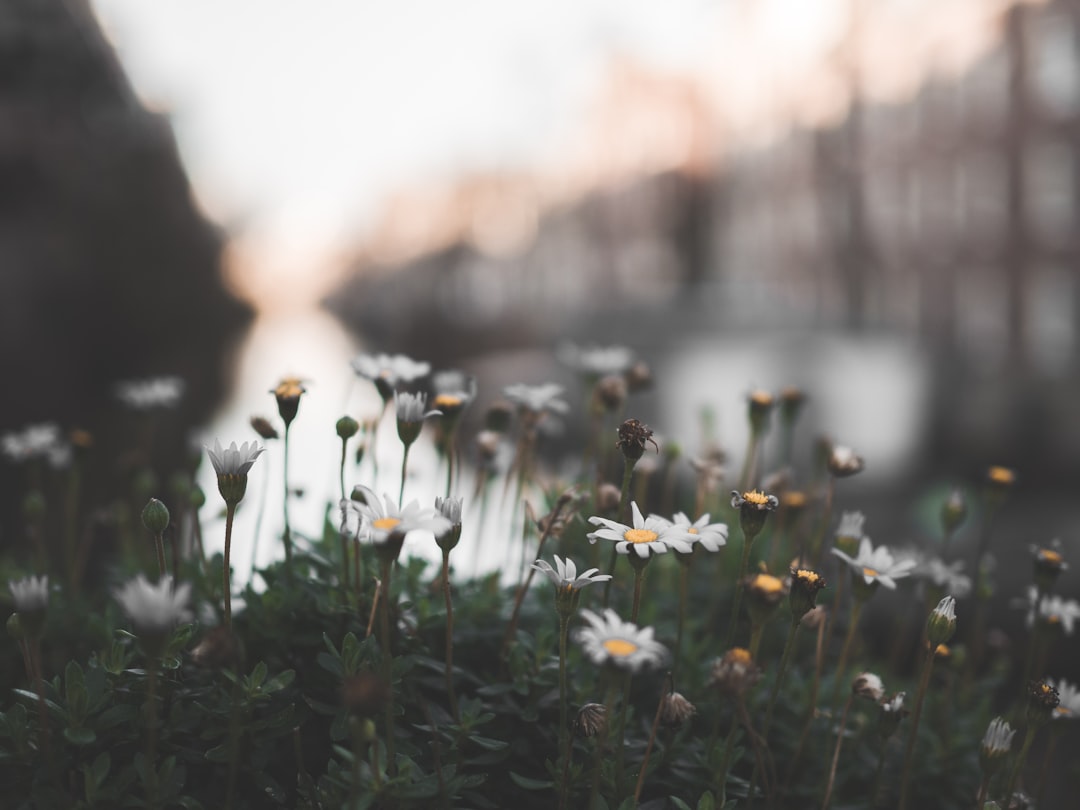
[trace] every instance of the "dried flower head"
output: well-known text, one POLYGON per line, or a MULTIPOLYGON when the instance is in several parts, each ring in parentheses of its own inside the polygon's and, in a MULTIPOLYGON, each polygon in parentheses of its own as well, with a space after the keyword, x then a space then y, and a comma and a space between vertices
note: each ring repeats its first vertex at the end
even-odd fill
POLYGON ((258 435, 265 440, 270 440, 279 438, 279 434, 275 427, 265 418, 260 416, 253 416, 250 420, 251 427, 255 430, 258 435))
POLYGON ((298 408, 301 397, 306 391, 303 385, 303 381, 295 377, 286 377, 281 379, 277 386, 271 390, 275 397, 279 413, 286 426, 286 431, 297 414, 298 408))
POLYGON ((612 374, 601 378, 594 386, 591 399, 591 407, 595 414, 612 413, 620 409, 628 396, 629 390, 624 376, 612 374))
POLYGON ((816 607, 816 600, 819 592, 826 587, 826 582, 822 576, 815 571, 805 568, 792 568, 790 572, 791 580, 789 595, 789 601, 794 619, 800 619, 816 607))
POLYGON ((628 369, 623 373, 629 390, 632 393, 653 388, 653 375, 650 367, 645 361, 637 361, 628 369))
POLYGON ((831 475, 837 478, 850 477, 862 471, 865 466, 864 460, 849 447, 838 445, 833 445, 826 463, 827 468, 831 475))
POLYGON ((618 487, 608 482, 606 482, 598 487, 596 501, 597 510, 603 513, 614 513, 619 507, 621 499, 621 493, 618 487))
POLYGON ((690 720, 696 713, 696 707, 679 692, 671 692, 664 695, 661 699, 661 704, 659 710, 661 723, 667 727, 674 727, 682 725, 690 720))
POLYGON ((856 676, 852 683, 852 693, 857 696, 879 702, 884 697, 884 686, 880 677, 873 673, 869 672, 863 672, 856 676))
POLYGON ((606 707, 599 703, 586 703, 578 711, 573 724, 573 730, 577 736, 588 738, 598 735, 603 731, 606 725, 606 707))
POLYGON ((644 454, 647 443, 651 443, 656 451, 659 452, 659 448, 653 438, 654 433, 648 426, 636 419, 632 418, 624 421, 617 430, 618 436, 616 446, 628 461, 635 462, 644 454))
POLYGON ((1058 692, 1050 682, 1039 680, 1033 680, 1028 682, 1026 689, 1027 705, 1026 716, 1031 723, 1041 723, 1049 720, 1060 702, 1058 692))

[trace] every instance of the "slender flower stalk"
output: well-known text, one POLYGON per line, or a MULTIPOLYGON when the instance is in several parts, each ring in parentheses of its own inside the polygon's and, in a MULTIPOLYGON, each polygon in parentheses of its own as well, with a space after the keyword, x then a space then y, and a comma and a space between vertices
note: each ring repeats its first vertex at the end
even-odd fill
POLYGON ((768 428, 769 419, 774 403, 774 399, 771 393, 761 390, 755 390, 748 395, 748 416, 750 427, 747 449, 742 470, 739 479, 739 486, 741 491, 745 491, 751 488, 756 479, 757 457, 761 440, 768 428))
MULTIPOLYGON (((341 441, 341 453, 339 467, 339 484, 340 500, 344 501, 347 497, 345 482, 345 468, 347 456, 347 443, 359 430, 359 425, 356 420, 348 416, 343 416, 336 422, 336 431, 341 441)), ((342 529, 340 533, 340 540, 342 563, 342 597, 348 592, 350 575, 349 564, 349 536, 345 528, 345 513, 343 509, 342 518, 342 529)))
POLYGON ((726 646, 730 647, 733 641, 738 623, 750 554, 754 541, 763 527, 767 514, 777 508, 779 502, 776 497, 756 490, 741 493, 732 490, 731 506, 739 510, 740 518, 740 526, 743 536, 743 545, 732 611, 727 634, 726 646))
POLYGON ((855 678, 851 685, 851 690, 843 710, 837 734, 837 739, 821 810, 826 810, 829 806, 835 781, 839 757, 849 712, 855 697, 862 697, 878 703, 884 695, 884 689, 880 678, 873 673, 865 672, 855 678))
POLYGON ((292 556, 293 552, 289 516, 289 500, 290 492, 288 482, 290 427, 297 414, 301 396, 306 390, 298 378, 288 377, 281 380, 278 386, 270 391, 275 396, 280 416, 284 423, 284 432, 283 443, 284 449, 283 482, 284 488, 283 511, 284 523, 283 542, 287 569, 291 570, 292 556))
POLYGON ((168 528, 170 520, 169 511, 163 502, 155 498, 151 498, 144 508, 141 516, 143 524, 154 536, 159 568, 159 576, 164 577, 168 575, 163 540, 164 531, 168 528))
POLYGON ((1060 698, 1056 689, 1049 682, 1034 680, 1027 684, 1025 717, 1027 721, 1027 727, 1021 749, 1012 767, 1002 799, 1003 806, 1009 807, 1021 771, 1026 761, 1035 736, 1039 728, 1050 720, 1055 710, 1060 705, 1060 698))
POLYGON ((921 675, 908 739, 905 750, 899 810, 907 810, 910 787, 910 779, 914 748, 923 706, 938 645, 945 644, 952 636, 956 628, 955 599, 950 596, 942 599, 938 606, 931 612, 927 622, 925 637, 926 654, 921 675))
POLYGON ((776 700, 786 674, 791 655, 802 620, 815 607, 818 594, 826 585, 825 580, 817 573, 808 569, 795 568, 791 570, 791 584, 789 594, 789 601, 792 615, 791 624, 769 700, 761 736, 766 737, 770 728, 776 700))
POLYGON ((438 410, 425 411, 428 397, 424 394, 396 393, 395 398, 395 405, 398 435, 403 447, 400 488, 398 501, 399 505, 404 503, 403 498, 407 475, 407 465, 410 448, 419 436, 425 419, 443 414, 438 410))
POLYGON ((976 806, 978 810, 982 810, 987 798, 990 781, 999 770, 1011 748, 1015 732, 1003 718, 995 717, 990 723, 984 735, 979 752, 980 765, 983 772, 983 776, 980 784, 978 800, 976 806))
POLYGON ((445 646, 445 676, 451 713, 455 720, 459 719, 458 706, 453 677, 453 632, 454 626, 452 597, 450 579, 450 554, 460 540, 462 529, 462 498, 444 498, 436 497, 436 510, 451 524, 449 529, 435 537, 442 552, 442 562, 441 583, 447 615, 445 646))
POLYGON ((224 621, 226 628, 231 629, 231 577, 230 558, 233 523, 236 507, 245 495, 249 471, 264 449, 257 446, 255 442, 246 442, 238 447, 233 441, 227 449, 222 448, 219 441, 215 439, 214 448, 206 448, 217 477, 219 491, 226 505, 226 524, 222 579, 223 583, 224 621))

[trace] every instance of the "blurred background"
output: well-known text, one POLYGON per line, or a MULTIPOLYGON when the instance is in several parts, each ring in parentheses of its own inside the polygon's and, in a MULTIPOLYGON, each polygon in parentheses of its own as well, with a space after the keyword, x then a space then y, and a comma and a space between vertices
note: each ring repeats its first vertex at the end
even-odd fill
MULTIPOLYGON (((846 507, 893 503, 882 539, 893 543, 936 530, 918 512, 919 499, 946 486, 977 483, 990 463, 1014 467, 1021 476, 1006 562, 1024 560, 1028 544, 1059 536, 1072 548, 1078 518, 1070 503, 1080 469, 1080 24, 1079 0, 669 0, 570 0, 510 4, 496 0, 289 3, 252 0, 7 0, 0 9, 0 357, 13 393, 0 399, 0 432, 47 420, 94 430, 99 448, 134 445, 114 392, 120 380, 168 374, 187 384, 159 458, 179 458, 190 442, 255 438, 247 419, 275 411, 268 390, 289 373, 309 384, 296 429, 297 485, 308 492, 297 524, 317 533, 337 475, 332 422, 344 412, 374 417, 380 401, 347 367, 358 351, 405 352, 440 367, 462 366, 482 377, 477 415, 506 382, 576 382, 552 352, 563 341, 628 345, 652 365, 656 387, 634 407, 667 438, 700 444, 702 406, 715 410, 718 440, 738 453, 745 443, 745 393, 796 383, 810 392, 804 445, 819 431, 857 448, 869 461, 846 507)), ((18 542, 17 502, 5 495, 3 543, 18 542)), ((121 455, 119 472, 132 475, 145 460, 121 455)), ((17 465, 3 464, 4 491, 18 478, 17 465)))

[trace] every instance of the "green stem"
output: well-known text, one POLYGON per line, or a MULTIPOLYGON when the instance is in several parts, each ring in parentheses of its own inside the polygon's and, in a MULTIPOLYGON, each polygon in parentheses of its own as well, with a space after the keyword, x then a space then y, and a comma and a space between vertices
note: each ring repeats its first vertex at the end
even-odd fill
POLYGON ((905 752, 901 783, 901 794, 899 804, 899 810, 907 810, 913 754, 923 705, 928 688, 935 655, 934 645, 928 643, 919 685, 905 752))
POLYGON ((618 556, 615 543, 613 544, 611 550, 607 573, 612 576, 605 583, 604 589, 603 606, 606 609, 609 605, 611 587, 614 580, 614 574, 618 556))
MULTIPOLYGON (((887 739, 882 739, 873 784, 872 792, 870 796, 870 806, 871 810, 877 807, 879 797, 881 793, 886 755, 887 739)), ((978 809, 981 810, 981 804, 978 809)))
POLYGON ((826 788, 822 805, 822 810, 827 810, 831 800, 844 733, 846 726, 848 714, 854 698, 854 693, 851 693, 846 702, 843 711, 837 735, 837 739, 826 788))
POLYGON ((622 799, 622 787, 624 771, 625 753, 625 731, 630 699, 631 675, 628 671, 623 677, 622 701, 620 707, 615 752, 616 762, 614 787, 615 791, 614 798, 617 806, 622 799))
POLYGON ((763 622, 752 623, 750 641, 748 650, 752 659, 756 661, 757 659, 764 628, 764 623, 763 622))
POLYGON ((617 684, 616 678, 609 676, 609 682, 606 692, 604 702, 605 711, 604 718, 604 723, 600 733, 596 738, 596 745, 594 753, 593 774, 590 796, 586 809, 593 810, 599 793, 603 758, 603 753, 610 730, 612 712, 617 684))
POLYGON ((761 737, 766 738, 770 728, 777 697, 788 667, 800 624, 800 619, 793 617, 788 636, 783 650, 778 672, 771 691, 761 737))
MULTIPOLYGON (((1027 758, 1037 730, 1036 724, 1029 722, 1022 747, 1014 763, 1008 779, 1007 786, 1002 798, 1002 806, 1007 808, 1010 804, 1021 770, 1027 758)), ((902 805, 901 810, 905 810, 902 805)))
POLYGON ((163 536, 161 533, 155 533, 155 544, 157 555, 157 559, 159 566, 159 575, 161 579, 165 578, 168 574, 165 555, 163 536))
POLYGON ((645 568, 648 558, 637 563, 634 567, 635 571, 635 575, 631 618, 631 622, 637 623, 640 607, 642 588, 645 568))
POLYGON ((753 469, 755 465, 759 436, 758 431, 751 429, 749 437, 743 465, 739 479, 739 492, 746 492, 749 488, 749 482, 753 474, 753 469))
POLYGON ((744 530, 743 534, 744 540, 739 571, 736 581, 736 588, 733 606, 725 644, 725 649, 730 649, 733 644, 743 597, 744 585, 748 564, 750 551, 756 535, 748 535, 744 530))
POLYGON ((151 661, 147 671, 147 688, 146 711, 147 733, 147 761, 148 789, 150 805, 155 808, 159 806, 156 760, 157 752, 157 722, 156 699, 157 661, 151 661))
POLYGON ((236 504, 232 503, 226 503, 226 512, 225 543, 223 557, 223 570, 222 574, 224 609, 224 623, 226 628, 231 631, 232 616, 231 605, 231 573, 230 562, 232 533, 236 504))
POLYGON ((672 679, 677 676, 681 655, 688 595, 689 563, 690 555, 681 555, 677 558, 680 563, 679 584, 679 597, 677 627, 677 634, 672 679))
POLYGON ((785 787, 789 785, 795 774, 809 735, 812 723, 817 714, 817 706, 824 655, 825 622, 818 623, 815 653, 815 665, 808 708, 799 740, 789 766, 785 779, 785 787))
POLYGON ((292 555, 293 554, 289 513, 289 488, 288 481, 290 424, 286 422, 283 435, 284 453, 283 475, 284 491, 283 507, 284 525, 283 542, 285 554, 286 567, 291 571, 292 555))
POLYGON ((393 693, 393 660, 390 621, 390 615, 392 606, 391 589, 392 569, 394 562, 387 554, 381 561, 381 569, 383 596, 381 601, 380 622, 383 678, 388 687, 385 714, 387 754, 388 761, 387 766, 391 776, 396 774, 395 715, 393 693))
POLYGON ((852 608, 851 617, 836 669, 833 694, 832 704, 835 705, 845 682, 844 676, 851 648, 865 602, 856 595, 852 608))
POLYGON ((459 718, 457 700, 454 687, 453 672, 453 611, 449 572, 449 563, 450 549, 443 549, 442 586, 447 614, 445 648, 446 646, 446 660, 445 673, 448 697, 452 716, 456 722, 459 718))
POLYGON ((654 746, 665 698, 671 691, 671 678, 670 673, 665 688, 657 707, 643 759, 634 791, 634 807, 638 805, 645 780, 649 759, 654 746))
POLYGON ((405 444, 403 454, 401 472, 401 481, 399 491, 399 495, 398 504, 400 508, 403 504, 403 498, 407 476, 407 463, 411 444, 405 444))
MULTIPOLYGON (((723 807, 726 801, 726 784, 730 762, 734 747, 734 742, 738 728, 739 722, 738 712, 733 712, 730 727, 725 743, 724 751, 720 765, 716 773, 716 786, 720 796, 719 806, 723 807)), ((714 747, 710 745, 707 751, 711 751, 714 747)))
POLYGON ((570 615, 560 613, 559 618, 559 695, 560 699, 559 742, 559 753, 564 762, 563 778, 560 785, 558 798, 560 808, 565 807, 567 782, 566 777, 571 753, 570 746, 567 697, 566 660, 567 656, 569 621, 570 615))

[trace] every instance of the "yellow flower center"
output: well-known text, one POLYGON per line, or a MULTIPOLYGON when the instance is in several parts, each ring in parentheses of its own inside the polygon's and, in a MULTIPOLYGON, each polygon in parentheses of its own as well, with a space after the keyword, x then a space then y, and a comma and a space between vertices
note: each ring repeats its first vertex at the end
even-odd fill
POLYGON ((944 644, 939 644, 935 649, 935 656, 941 658, 947 658, 950 656, 951 652, 950 648, 944 644))
POLYGON ((989 469, 988 475, 989 480, 995 483, 1005 485, 1011 485, 1015 479, 1015 475, 1013 471, 1007 468, 998 466, 994 466, 989 469))
POLYGON ((1060 705, 1055 708, 1055 712, 1063 716, 1067 716, 1071 715, 1071 711, 1066 707, 1060 705))
POLYGON ((384 517, 386 518, 381 518, 372 522, 372 526, 377 529, 389 531, 400 524, 400 519, 392 517, 384 517))
POLYGON ((461 397, 449 394, 441 394, 435 397, 434 404, 436 408, 455 408, 461 406, 462 402, 461 397))
POLYGON ((306 390, 299 379, 295 378, 286 378, 281 380, 278 386, 273 390, 276 397, 284 399, 290 399, 299 398, 306 390))
POLYGON ((631 543, 637 544, 654 542, 658 538, 658 533, 645 529, 629 529, 624 534, 624 539, 631 543))
POLYGON ((695 535, 699 534, 699 529, 695 527, 691 527, 687 529, 687 533, 695 535))
POLYGON ((744 648, 732 648, 725 656, 730 662, 748 665, 752 662, 752 658, 748 650, 744 648))
POLYGON ((601 644, 610 655, 617 657, 626 657, 638 650, 638 645, 632 642, 622 639, 607 639, 601 644))
POLYGON ((801 581, 810 584, 815 584, 822 578, 816 572, 804 569, 800 569, 795 572, 795 577, 801 581))
POLYGON ((807 496, 802 491, 792 491, 785 494, 783 498, 784 505, 790 508, 800 508, 805 506, 807 502, 807 496))
POLYGON ((875 577, 879 576, 879 572, 875 569, 868 567, 864 567, 863 572, 865 576, 875 577))
POLYGON ((761 506, 766 504, 770 501, 768 497, 765 493, 755 490, 743 494, 743 499, 747 502, 757 506, 761 506))
POLYGON ((783 588, 783 584, 781 580, 773 576, 766 574, 759 574, 754 579, 751 586, 754 590, 770 595, 780 593, 783 588))
POLYGON ((1055 551, 1046 549, 1040 549, 1038 555, 1041 560, 1055 564, 1061 563, 1063 559, 1061 554, 1055 551))
POLYGON ((1056 624, 1060 623, 1061 619, 1060 615, 1056 614, 1051 614, 1046 617, 1047 623, 1052 624, 1056 624))
POLYGON ((750 398, 753 403, 760 406, 771 406, 773 402, 773 397, 769 392, 758 390, 751 393, 750 398))

